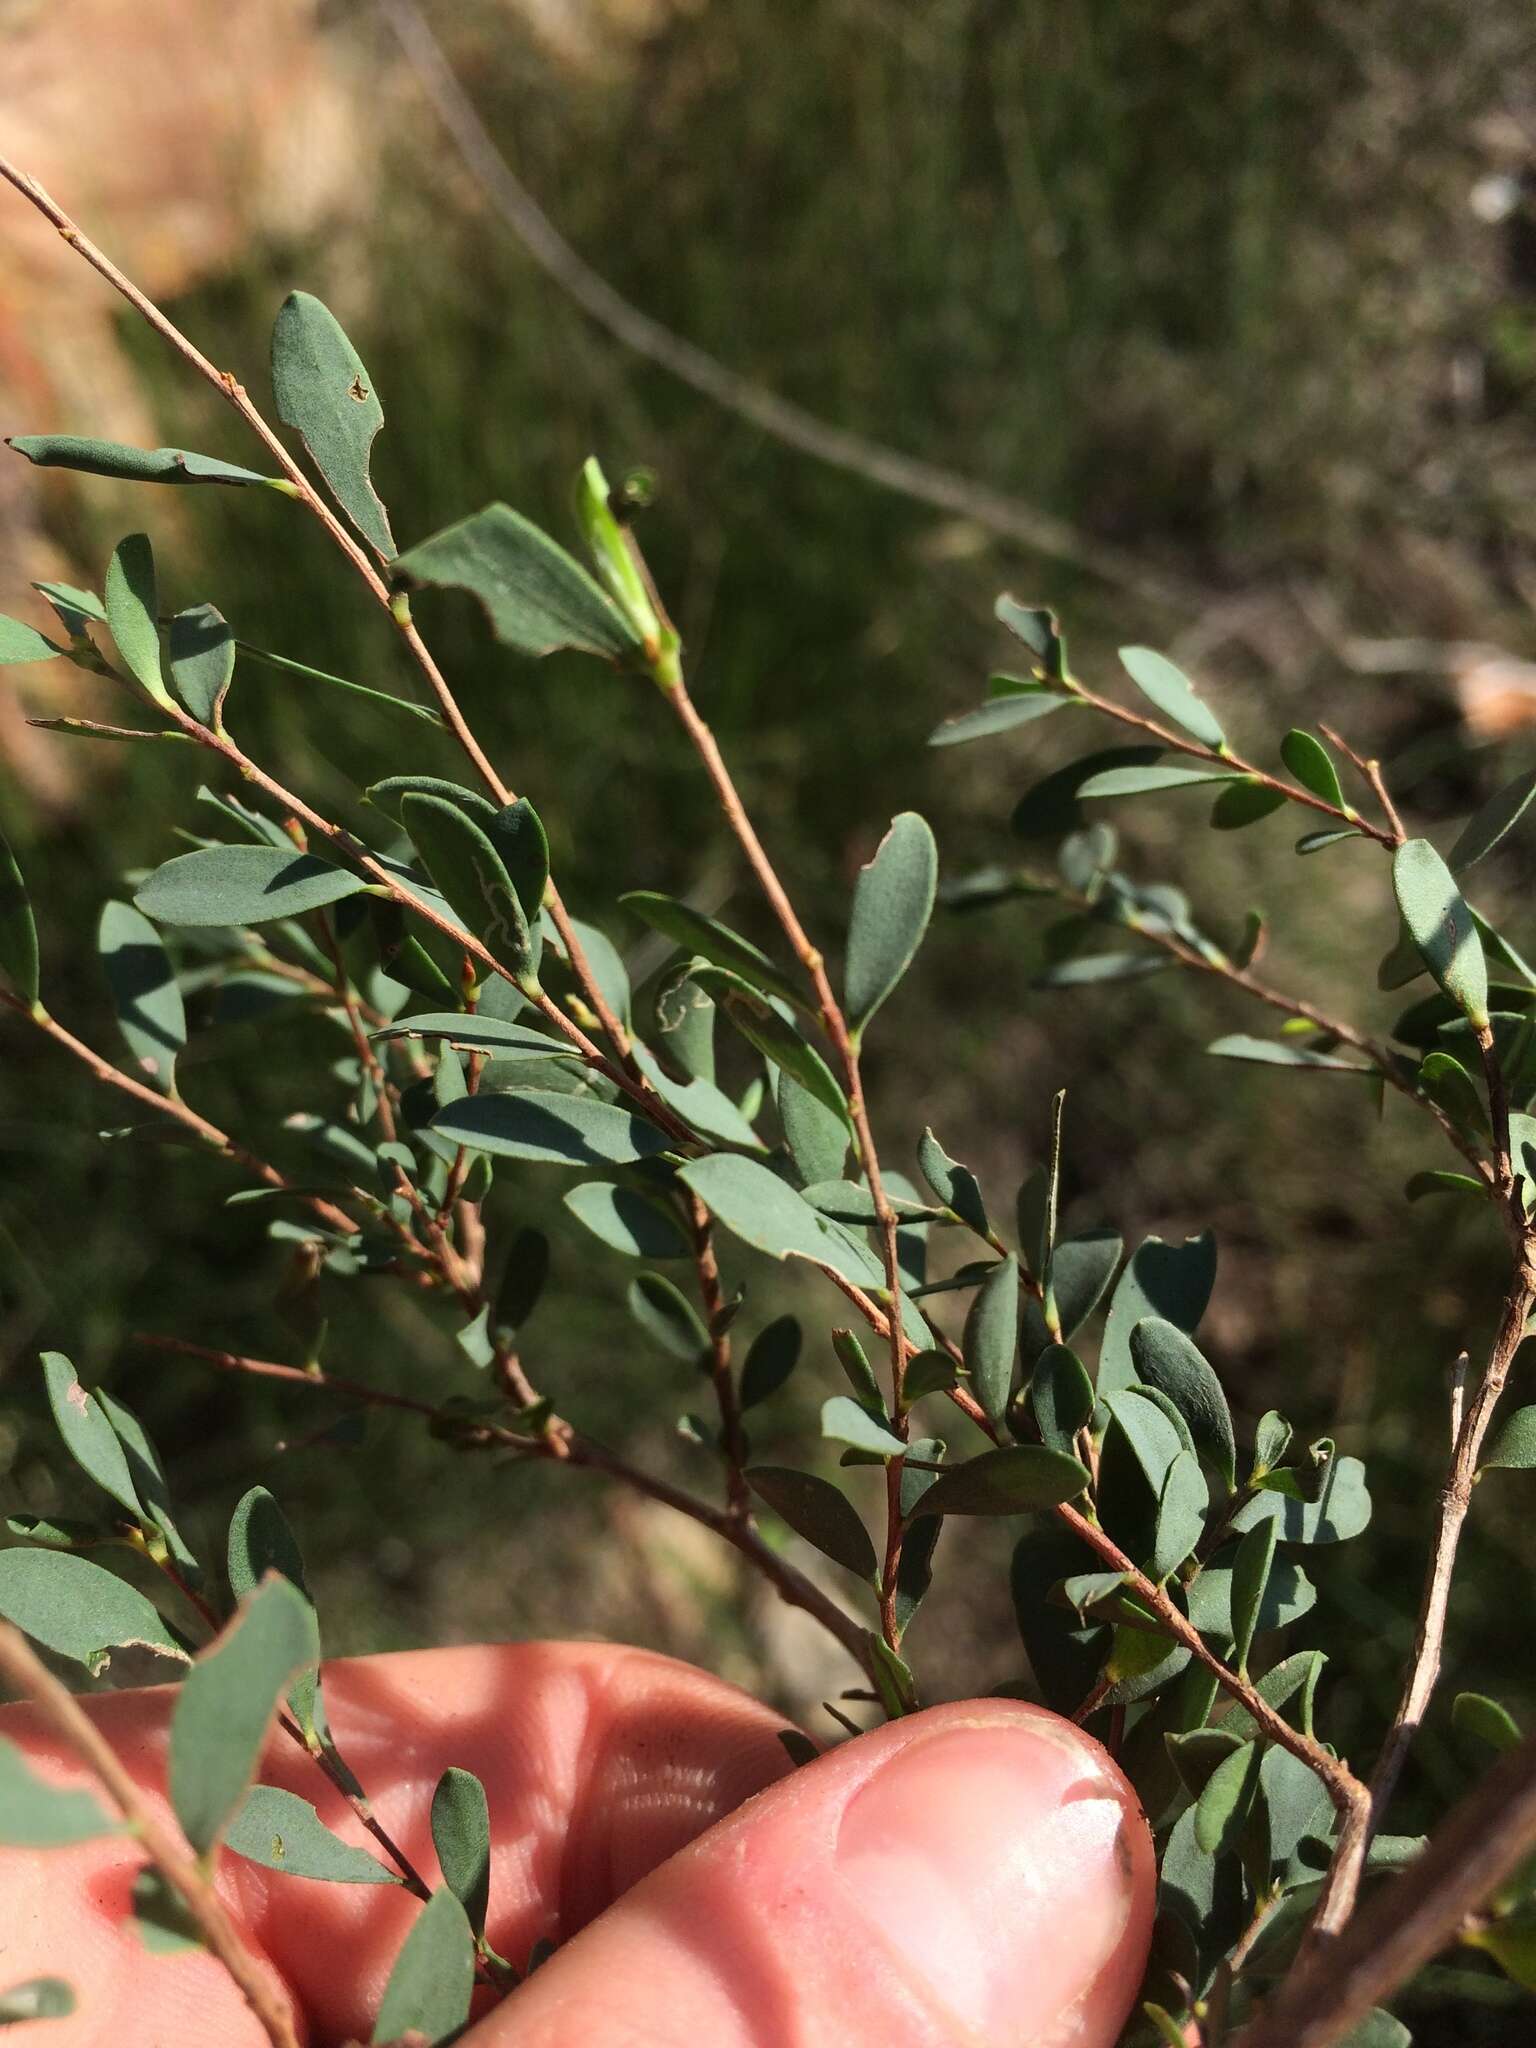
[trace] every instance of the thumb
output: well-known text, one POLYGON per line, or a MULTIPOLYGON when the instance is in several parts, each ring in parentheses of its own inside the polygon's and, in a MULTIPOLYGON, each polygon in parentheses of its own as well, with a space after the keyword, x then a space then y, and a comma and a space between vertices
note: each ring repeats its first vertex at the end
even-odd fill
POLYGON ((1131 2006, 1144 1969, 1153 1912, 1153 1846, 1133 1791, 1100 1746, 1068 1722, 1021 1703, 987 1700, 938 1708, 864 1736, 773 1785, 637 1884, 466 2038, 465 2048, 640 2048, 1042 2048, 1110 2048, 1131 2006))

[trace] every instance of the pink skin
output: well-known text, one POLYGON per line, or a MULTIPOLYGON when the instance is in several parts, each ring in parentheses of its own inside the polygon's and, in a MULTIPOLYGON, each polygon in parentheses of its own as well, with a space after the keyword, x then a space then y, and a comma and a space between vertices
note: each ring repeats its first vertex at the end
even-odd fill
MULTIPOLYGON (((325 1691, 338 1741, 397 1840, 433 1883, 429 1798, 448 1764, 470 1768, 486 1783, 494 1832, 489 1939, 517 1963, 541 1937, 564 1944, 531 1980, 466 2036, 464 2048, 1080 2048, 1110 2048, 1135 1998, 1150 1938, 1154 1877, 1151 1843, 1133 1792, 1099 1745, 1057 1716, 1006 1700, 947 1705, 872 1732, 793 1773, 776 1736, 783 1720, 736 1690, 670 1659, 605 1645, 519 1644, 383 1656, 328 1664, 325 1691)), ((202 1953, 149 1957, 125 1922, 129 1884, 143 1857, 127 1840, 46 1851, 0 1850, 0 1989, 40 1973, 69 1978, 81 2000, 74 2016, 7 2029, 16 2048, 257 2048, 265 2038, 219 1964, 202 1953)), ((312 2048, 367 2038, 392 1958, 418 1907, 398 1888, 341 1886, 270 1873, 231 1855, 222 1859, 219 1890, 300 2008, 312 2048)), ((146 1790, 161 1798, 170 1692, 155 1690, 98 1698, 91 1709, 146 1790)), ((340 1835, 366 1845, 363 1828, 294 1745, 275 1737, 263 1777, 307 1797, 340 1835)), ((28 1708, 0 1710, 0 1729, 61 1783, 80 1775, 28 1708)))

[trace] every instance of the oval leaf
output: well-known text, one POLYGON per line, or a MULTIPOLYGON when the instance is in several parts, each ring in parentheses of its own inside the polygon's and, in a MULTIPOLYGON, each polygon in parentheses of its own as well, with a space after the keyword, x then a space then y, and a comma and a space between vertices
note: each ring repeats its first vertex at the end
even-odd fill
POLYGON ((830 1397, 823 1405, 821 1412, 821 1433, 824 1438, 846 1444, 884 1460, 905 1455, 909 1446, 856 1399, 846 1395, 830 1397))
POLYGON ((401 818, 437 889, 464 924, 512 974, 527 993, 536 987, 531 934, 522 906, 499 852, 489 836, 459 805, 434 795, 406 794, 401 803, 401 818))
POLYGON ((796 1533, 826 1556, 864 1580, 873 1580, 878 1566, 872 1539, 852 1504, 836 1486, 814 1474, 782 1467, 761 1466, 749 1468, 744 1475, 755 1493, 796 1533))
POLYGON ((1011 1395, 1018 1331, 1019 1307, 1019 1267, 1011 1255, 998 1263, 983 1282, 970 1307, 964 1327, 963 1352, 977 1396, 990 1419, 1001 1423, 1011 1395))
POLYGON ((1219 722, 1200 698, 1186 675, 1164 656, 1146 647, 1121 647, 1118 657, 1141 692, 1162 712, 1202 744, 1215 750, 1226 746, 1225 734, 1219 722))
POLYGON ((253 1863, 284 1874, 345 1884, 398 1885, 402 1880, 370 1853, 345 1841, 322 1822, 313 1804, 277 1786, 252 1786, 225 1834, 223 1846, 253 1863))
POLYGON ((619 901, 650 925, 680 946, 714 964, 741 976, 753 987, 803 1008, 803 993, 758 948, 726 926, 687 905, 659 892, 637 891, 621 895, 619 901))
POLYGON ((636 1190, 605 1182, 586 1182, 570 1190, 564 1198, 566 1206, 599 1240, 627 1256, 650 1259, 686 1257, 690 1249, 681 1227, 672 1214, 636 1190))
POLYGON ((225 619, 212 604, 205 604, 183 610, 172 618, 168 631, 168 652, 173 692, 184 708, 205 727, 221 730, 223 705, 233 674, 235 659, 235 639, 225 619))
POLYGON ((432 1840, 446 1884, 460 1901, 475 1937, 483 1935, 489 1896, 491 1843, 490 1820, 486 1793, 478 1777, 466 1770, 452 1767, 443 1773, 435 1790, 431 1810, 432 1840))
POLYGON ((1196 1329, 1209 1302, 1215 1279, 1217 1252, 1214 1238, 1209 1230, 1175 1245, 1152 1235, 1133 1254, 1116 1285, 1105 1326, 1097 1377, 1100 1392, 1133 1385, 1137 1378, 1130 1348, 1130 1335, 1136 1324, 1150 1316, 1159 1317, 1188 1332, 1196 1329))
POLYGON ((382 409, 365 368, 339 322, 318 297, 296 290, 284 301, 274 324, 271 353, 272 381, 279 419, 299 433, 313 462, 349 518, 383 561, 392 560, 396 550, 385 509, 373 488, 370 475, 371 446, 383 423, 382 409))
POLYGON ((497 1156, 554 1164, 582 1166, 627 1165, 669 1149, 672 1140, 636 1112, 589 1097, 528 1088, 463 1097, 439 1110, 431 1120, 430 1129, 455 1144, 497 1156))
POLYGON ((48 1402, 61 1439, 74 1462, 138 1523, 149 1520, 134 1485, 124 1447, 97 1398, 80 1383, 73 1363, 60 1352, 46 1352, 41 1359, 48 1402))
POLYGON ((870 862, 858 874, 850 923, 845 978, 845 998, 850 1032, 856 1041, 868 1021, 896 986, 918 949, 931 915, 937 890, 938 856, 932 830, 917 813, 899 813, 870 862))
POLYGON ((107 625, 125 666, 156 701, 166 705, 171 702, 163 680, 158 625, 158 593, 153 551, 147 535, 139 533, 126 536, 113 552, 106 577, 104 596, 107 625))
POLYGON ((1405 928, 1436 981, 1477 1026, 1487 1024, 1488 981, 1483 949, 1469 910, 1446 863, 1426 840, 1408 840, 1398 849, 1393 862, 1394 887, 1405 928))
POLYGON ((1076 793, 1079 799, 1086 800, 1144 794, 1199 785, 1227 783, 1238 779, 1236 772, 1187 769, 1175 766, 1112 767, 1092 775, 1078 785, 1076 793))
POLYGON ((963 1464, 946 1469, 923 1494, 915 1514, 1016 1515, 1051 1508, 1082 1493, 1089 1483, 1088 1472, 1075 1458, 1042 1446, 1024 1444, 987 1451, 963 1464))
POLYGON ((28 664, 55 658, 65 651, 28 624, 7 615, 0 615, 0 666, 28 664))
POLYGON ((1151 1317, 1133 1326, 1130 1351, 1138 1379, 1168 1395, 1188 1425, 1198 1451, 1219 1473, 1229 1494, 1236 1484, 1236 1445, 1229 1407, 1218 1377, 1187 1333, 1171 1322, 1151 1317))
POLYGON ((200 1655, 178 1691, 171 1724, 168 1777, 171 1801, 186 1838, 200 1854, 210 1852, 244 1798, 276 1711, 293 1678, 316 1661, 317 1641, 313 1608, 287 1579, 272 1574, 242 1605, 229 1627, 200 1655))
POLYGON ((123 902, 109 902, 103 907, 98 932, 98 946, 120 1028, 136 1066, 166 1091, 172 1087, 176 1059, 186 1042, 185 1010, 175 973, 157 929, 139 910, 123 902))
POLYGON ((1284 764, 1300 784, 1312 794, 1342 810, 1347 810, 1341 785, 1331 757, 1320 741, 1304 730, 1292 729, 1281 742, 1280 753, 1284 764))
POLYGON ((462 1904, 451 1888, 435 1891, 413 1923, 397 1957, 384 1992, 371 2039, 374 2044, 396 2043, 408 2035, 428 2048, 453 2038, 468 2019, 474 1986, 476 1960, 474 1934, 462 1904))
POLYGON ((751 1343, 741 1370, 739 1406, 744 1411, 767 1399, 787 1382, 798 1363, 802 1346, 802 1328, 794 1316, 783 1315, 766 1325, 751 1343))
POLYGON ((947 747, 989 737, 1050 714, 1071 703, 1071 698, 1043 689, 1015 691, 993 698, 973 711, 950 719, 938 726, 929 736, 927 744, 932 747, 947 747))
POLYGON ((135 893, 134 902, 143 913, 163 923, 184 926, 247 925, 294 917, 362 891, 367 885, 363 878, 311 854, 259 846, 231 845, 200 849, 174 858, 157 869, 135 893))

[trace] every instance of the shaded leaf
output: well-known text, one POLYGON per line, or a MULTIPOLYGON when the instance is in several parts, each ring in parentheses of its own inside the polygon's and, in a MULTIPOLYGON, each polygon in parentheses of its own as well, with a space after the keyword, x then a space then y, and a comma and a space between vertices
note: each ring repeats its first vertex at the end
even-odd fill
POLYGON ((1263 1492, 1243 1504, 1232 1519, 1232 1529, 1241 1534, 1266 1517, 1278 1521, 1281 1543, 1326 1544, 1349 1540, 1363 1531, 1370 1521, 1371 1501, 1365 1482, 1365 1468, 1359 1459, 1348 1456, 1335 1456, 1328 1459, 1316 1500, 1297 1500, 1276 1492, 1263 1492))
POLYGON ((235 662, 235 639, 227 623, 214 605, 204 604, 179 611, 170 622, 167 638, 171 688, 181 705, 204 727, 221 730, 223 705, 233 674, 235 662))
MULTIPOLYGON (((308 1601, 311 1597, 300 1546, 278 1502, 268 1489, 258 1485, 249 1489, 235 1506, 227 1538, 226 1567, 231 1590, 237 1601, 253 1596, 268 1572, 278 1572, 308 1601)), ((312 1621, 313 1666, 296 1678, 287 1700, 306 1741, 312 1748, 326 1746, 329 1739, 319 1692, 319 1644, 318 1619, 312 1621)))
POLYGON ((1238 1544, 1232 1563, 1231 1590, 1231 1629, 1233 1640, 1233 1661, 1240 1675, 1246 1676, 1248 1656, 1260 1617, 1262 1604, 1275 1557, 1278 1526, 1271 1520, 1259 1523, 1245 1533, 1238 1544))
POLYGON ((135 893, 134 902, 141 911, 161 922, 180 926, 245 925, 293 917, 355 894, 368 886, 362 877, 311 854, 252 845, 220 845, 178 855, 158 868, 135 893))
MULTIPOLYGON (((1123 1253, 1123 1239, 1111 1230, 1094 1230, 1059 1239, 1052 1249, 1046 1275, 1063 1343, 1070 1340, 1099 1305, 1123 1253)), ((1024 1347, 1027 1362, 1051 1340, 1041 1308, 1032 1299, 1026 1303, 1024 1318, 1024 1347)))
POLYGON ((0 613, 0 666, 28 664, 56 658, 65 651, 25 622, 0 613))
POLYGON ((1188 677, 1166 657, 1144 646, 1121 647, 1118 657, 1135 684, 1156 707, 1204 746, 1221 750, 1227 743, 1220 723, 1198 695, 1188 677))
POLYGON ((323 1823, 311 1802, 281 1788, 257 1784, 250 1789, 224 1836, 223 1847, 265 1868, 295 1876, 346 1884, 397 1885, 402 1880, 368 1851, 346 1842, 323 1823))
POLYGON ((1213 804, 1209 823, 1218 830, 1233 830, 1243 828, 1262 819, 1283 807, 1287 800, 1283 791, 1256 781, 1244 779, 1231 783, 1218 794, 1213 804))
POLYGON ((1462 831, 1447 857, 1447 863, 1454 873, 1461 874, 1489 854, 1519 821, 1536 795, 1536 768, 1524 773, 1502 788, 1477 810, 1462 831))
POLYGON ((782 1315, 764 1327, 752 1341, 741 1370, 739 1402, 743 1411, 757 1405, 779 1390, 788 1380, 798 1362, 802 1346, 802 1334, 799 1322, 792 1315, 782 1315))
POLYGON ((941 1203, 979 1236, 990 1241, 990 1225, 979 1184, 970 1169, 949 1157, 930 1129, 925 1129, 917 1151, 918 1166, 924 1180, 941 1203))
POLYGON ((1030 1382, 1030 1403, 1046 1447, 1071 1456, 1076 1435, 1091 1419, 1094 1403, 1094 1387, 1080 1360, 1065 1344, 1048 1344, 1036 1360, 1030 1382))
POLYGON ((640 651, 642 641, 629 620, 580 565, 543 531, 499 501, 453 524, 407 551, 394 563, 397 576, 410 584, 465 589, 481 603, 495 636, 507 646, 535 658, 569 647, 618 663, 640 651))
MULTIPOLYGON (((1201 1633, 1225 1644, 1234 1638, 1233 1595, 1233 1561, 1236 1547, 1228 1544, 1214 1561, 1207 1562, 1188 1588, 1187 1603, 1190 1621, 1201 1633)), ((1274 1558, 1261 1596, 1254 1628, 1255 1634, 1261 1634, 1303 1618, 1316 1604, 1316 1589, 1299 1567, 1283 1556, 1274 1558)))
POLYGON ((1041 1446, 1022 1444, 986 1451, 960 1465, 947 1468, 921 1498, 916 1514, 1012 1515, 1039 1511, 1076 1497, 1089 1485, 1087 1470, 1073 1457, 1041 1446))
POLYGON ((35 922, 24 878, 8 841, 0 833, 0 968, 17 993, 30 1005, 37 1003, 39 992, 39 957, 35 922))
POLYGON ((41 1357, 46 1393, 56 1427, 71 1458, 99 1486, 124 1509, 135 1523, 148 1520, 135 1488, 122 1443, 95 1396, 81 1384, 72 1362, 60 1352, 45 1352, 41 1357))
POLYGON ((913 811, 898 814, 869 863, 858 872, 850 921, 845 972, 845 1003, 850 1033, 856 1043, 866 1024, 900 980, 919 947, 932 913, 937 888, 938 856, 933 834, 926 821, 913 811))
POLYGON ((1010 1256, 998 1262, 981 1285, 968 1311, 963 1334, 963 1351, 977 1397, 993 1422, 1002 1421, 1011 1395, 1019 1320, 1019 1268, 1016 1260, 1010 1256))
POLYGON ((1011 816, 1011 830, 1025 840, 1058 840, 1086 823, 1079 801, 1082 784, 1110 770, 1144 766, 1158 760, 1163 750, 1159 745, 1103 749, 1052 772, 1031 787, 1019 801, 1011 816))
POLYGON ((1347 840, 1363 838, 1364 834, 1354 826, 1324 828, 1304 834, 1295 842, 1295 850, 1298 855, 1306 856, 1347 840))
POLYGON ((802 1182, 808 1186, 837 1181, 842 1173, 850 1146, 847 1120, 832 1113, 793 1080, 781 1075, 777 1092, 777 1108, 786 1143, 802 1182))
POLYGON ((1215 1466, 1230 1494, 1236 1484, 1236 1447, 1230 1411, 1218 1377, 1187 1333, 1176 1325, 1159 1318, 1148 1318, 1135 1325, 1131 1334, 1131 1357, 1140 1381, 1165 1393, 1182 1413, 1200 1454, 1215 1466))
POLYGON ((1284 764, 1299 783, 1312 794, 1341 810, 1347 810, 1341 785, 1330 754, 1319 740, 1304 730, 1292 729, 1281 742, 1280 753, 1284 764))
POLYGON ((1502 1754, 1517 1748, 1521 1739, 1520 1728, 1508 1711, 1495 1699, 1473 1692, 1461 1692, 1455 1696, 1452 1706, 1452 1725, 1458 1732, 1470 1735, 1502 1754))
POLYGON ((822 1057, 749 983, 729 971, 702 965, 693 973, 696 984, 714 998, 735 1029, 765 1058, 796 1083, 832 1115, 850 1121, 845 1094, 822 1057))
POLYGON ((1512 1412, 1498 1427, 1480 1462, 1480 1470, 1500 1469, 1525 1470, 1536 1468, 1536 1406, 1528 1406, 1512 1412))
POLYGON ((536 808, 525 798, 519 798, 496 812, 488 832, 509 876, 530 928, 536 926, 549 881, 550 857, 547 834, 536 808))
POLYGON ((1152 1235, 1131 1256, 1112 1295, 1101 1348, 1097 1379, 1100 1392, 1134 1384, 1136 1377, 1129 1338, 1136 1324, 1148 1317, 1159 1317, 1190 1333, 1197 1327, 1210 1299, 1215 1280, 1217 1247, 1209 1230, 1175 1245, 1152 1235))
POLYGON ((168 1773, 170 1796, 179 1822, 191 1845, 202 1854, 211 1850, 242 1801, 276 1711, 293 1678, 316 1660, 316 1632, 313 1608, 286 1578, 272 1575, 245 1600, 231 1623, 197 1659, 178 1690, 171 1722, 168 1773))
POLYGON ((513 975, 525 993, 537 986, 532 935, 519 898, 493 839, 457 804, 433 795, 409 793, 401 801, 401 818, 436 887, 459 919, 513 975))
POLYGON ((708 1357, 711 1339, 693 1308, 677 1287, 662 1275, 646 1272, 635 1277, 627 1292, 627 1305, 635 1321, 661 1349, 689 1364, 697 1364, 708 1357))
POLYGON ((0 1843, 7 1847, 40 1848, 63 1846, 121 1832, 121 1823, 103 1808, 93 1790, 59 1786, 36 1774, 22 1751, 12 1741, 0 1736, 0 1843))
POLYGON ((1097 772, 1078 786, 1077 794, 1080 799, 1087 800, 1144 794, 1194 786, 1231 782, 1237 779, 1236 772, 1185 768, 1174 765, 1113 767, 1097 772))
POLYGON ((762 1466, 748 1468, 745 1476, 754 1491, 790 1528, 824 1554, 861 1578, 872 1581, 878 1568, 875 1550, 867 1530, 847 1497, 836 1486, 814 1474, 780 1467, 762 1466))
POLYGON ((383 424, 382 409, 365 368, 339 322, 318 297, 296 290, 283 302, 274 324, 271 349, 271 375, 279 419, 298 432, 315 466, 354 525, 382 560, 390 561, 396 552, 387 514, 370 480, 370 458, 373 441, 383 424))
POLYGON ((1376 1070, 1358 1060, 1320 1052, 1282 1040, 1268 1040, 1244 1034, 1230 1034, 1212 1043, 1207 1049, 1212 1056, 1278 1066, 1372 1075, 1376 1070))
POLYGON ((497 1156, 573 1166, 626 1165, 666 1150, 672 1142, 654 1125, 634 1111, 591 1098, 519 1086, 515 1091, 479 1093, 450 1104, 431 1117, 429 1128, 452 1143, 497 1156))
POLYGON ((371 2039, 374 2044, 396 2043, 404 2036, 419 2037, 424 2048, 433 2048, 455 2036, 469 2018, 475 1978, 475 1938, 464 1908, 454 1892, 447 1888, 434 1892, 411 1925, 386 1984, 371 2039))
POLYGON ((804 1000, 795 983, 752 944, 726 926, 674 898, 652 891, 633 891, 621 895, 618 900, 656 930, 693 953, 742 977, 754 987, 803 1008, 804 1000))
POLYGON ((688 1256, 689 1246, 681 1226, 672 1213, 633 1189, 609 1183, 586 1182, 566 1192, 565 1205, 600 1241, 629 1256, 643 1258, 672 1258, 688 1256))
POLYGON ((168 1092, 173 1086, 176 1059, 186 1042, 186 1022, 182 997, 171 962, 156 928, 136 907, 120 902, 108 902, 103 908, 98 929, 98 946, 121 1032, 137 1067, 168 1092))
POLYGON ((1194 1551, 1204 1531, 1208 1499, 1207 1487, 1197 1459, 1190 1451, 1181 1448, 1166 1471, 1159 1494, 1152 1552, 1148 1565, 1149 1576, 1160 1583, 1177 1570, 1194 1551))
POLYGON ((1258 1789, 1262 1753, 1258 1744, 1246 1743, 1220 1762, 1207 1782, 1196 1805, 1194 1827, 1197 1845, 1208 1854, 1218 1855, 1235 1851, 1258 1789))

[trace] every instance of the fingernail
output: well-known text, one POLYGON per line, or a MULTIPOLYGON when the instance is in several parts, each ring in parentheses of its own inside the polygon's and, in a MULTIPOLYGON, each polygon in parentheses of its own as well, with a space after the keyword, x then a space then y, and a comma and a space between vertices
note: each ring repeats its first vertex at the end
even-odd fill
POLYGON ((1090 1987, 1125 1931, 1133 1900, 1133 1857, 1128 1828, 1142 1826, 1127 1788, 1074 1732, 1033 1717, 950 1729, 914 1741, 884 1762, 852 1798, 840 1826, 835 1858, 854 1905, 939 2003, 985 2041, 1034 2041, 1090 1987))

